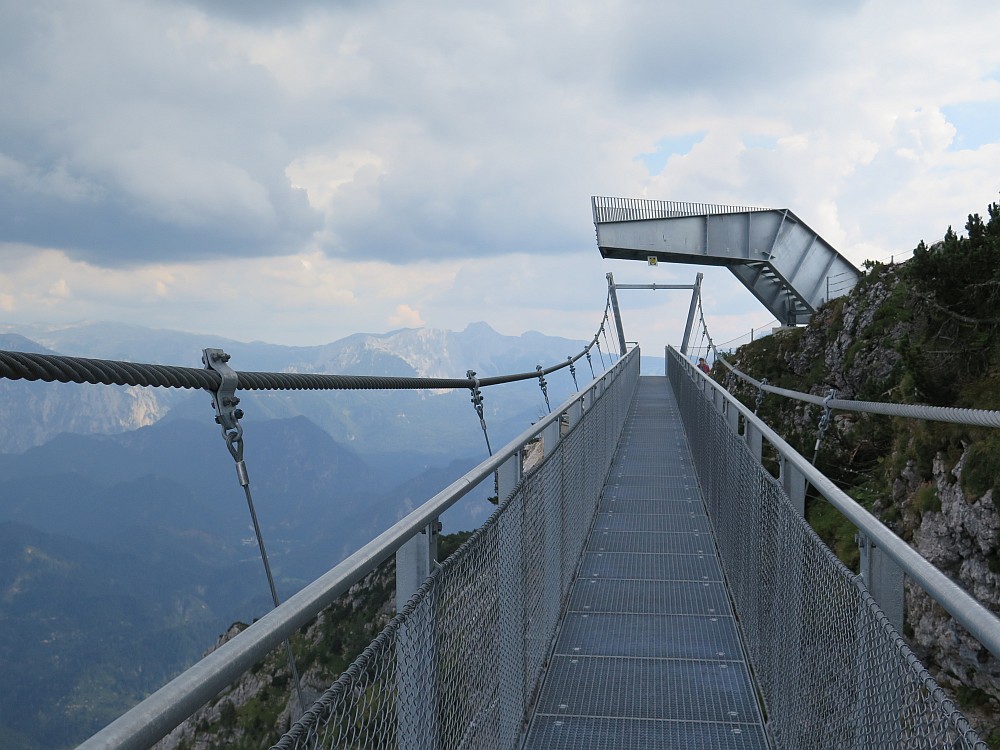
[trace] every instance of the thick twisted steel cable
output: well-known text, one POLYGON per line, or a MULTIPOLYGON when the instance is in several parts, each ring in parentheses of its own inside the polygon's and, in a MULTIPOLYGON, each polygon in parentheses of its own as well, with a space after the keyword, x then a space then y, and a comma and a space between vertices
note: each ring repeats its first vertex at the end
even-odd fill
MULTIPOLYGON (((12 380, 183 388, 217 390, 221 377, 213 371, 196 368, 148 364, 31 353, 0 351, 0 377, 12 380)), ((259 372, 238 372, 238 390, 376 390, 469 388, 468 378, 435 378, 259 372)), ((538 377, 537 371, 482 378, 479 386, 490 386, 538 377)), ((544 375, 568 366, 586 355, 585 349, 574 357, 542 370, 544 375)))
POLYGON ((769 385, 756 380, 734 367, 716 352, 716 359, 741 379, 755 387, 765 391, 797 400, 822 406, 829 405, 830 409, 912 418, 972 426, 1000 428, 1000 412, 994 411, 953 407, 941 407, 926 405, 860 401, 840 399, 827 399, 823 397, 769 385))
MULTIPOLYGON (((218 390, 220 374, 208 369, 118 361, 0 350, 0 378, 34 381, 218 390)), ((259 372, 238 372, 238 390, 384 390, 469 388, 469 378, 435 378, 259 372)), ((480 387, 503 384, 538 377, 538 370, 479 379, 480 387)), ((546 375, 564 368, 585 356, 598 341, 599 331, 584 349, 571 358, 541 370, 546 375)))
POLYGON ((221 378, 218 373, 206 369, 125 362, 20 352, 0 351, 0 377, 15 380, 116 385, 186 388, 217 390, 221 378))

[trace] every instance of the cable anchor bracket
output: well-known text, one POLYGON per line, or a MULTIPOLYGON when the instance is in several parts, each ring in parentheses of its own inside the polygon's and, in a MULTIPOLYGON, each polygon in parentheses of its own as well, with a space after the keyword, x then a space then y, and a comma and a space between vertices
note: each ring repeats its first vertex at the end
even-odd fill
POLYGON ((815 465, 823 438, 830 425, 832 408, 831 410, 830 402, 836 397, 837 393, 835 389, 830 389, 823 402, 824 410, 818 425, 817 437, 814 450, 813 465, 815 465))
POLYGON ((538 374, 539 385, 541 390, 547 407, 548 413, 551 413, 551 408, 547 391, 547 384, 544 375, 543 369, 541 365, 536 365, 536 371, 538 374))
POLYGON ((241 486, 245 487, 249 485, 248 473, 243 458, 244 447, 243 428, 239 421, 244 415, 243 411, 237 407, 241 400, 235 395, 238 384, 238 374, 227 364, 232 357, 221 349, 207 348, 203 350, 202 360, 205 368, 218 373, 221 379, 219 386, 212 394, 212 405, 216 410, 215 422, 219 424, 228 449, 236 463, 237 473, 241 486))
POLYGON ((489 438, 487 426, 484 414, 484 409, 483 405, 484 399, 480 389, 480 382, 476 376, 476 372, 472 370, 467 370, 466 377, 470 380, 471 401, 479 418, 486 442, 489 455, 493 456, 489 438))
POLYGON ((574 384, 575 390, 579 392, 579 387, 577 382, 575 365, 572 356, 567 357, 569 364, 569 368, 574 384))
POLYGON ((760 381, 760 386, 757 393, 756 398, 754 411, 754 415, 757 415, 759 409, 763 401, 765 391, 763 386, 769 384, 766 377, 760 381))

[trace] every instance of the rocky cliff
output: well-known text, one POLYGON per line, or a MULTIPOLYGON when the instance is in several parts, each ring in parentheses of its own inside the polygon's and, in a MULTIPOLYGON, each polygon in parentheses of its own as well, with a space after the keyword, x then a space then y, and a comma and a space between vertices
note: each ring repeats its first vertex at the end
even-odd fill
MULTIPOLYGON (((851 295, 825 304, 807 328, 782 331, 732 352, 730 362, 757 379, 767 377, 770 384, 823 396, 835 388, 838 398, 997 409, 1000 404, 1000 322, 995 313, 1000 284, 1000 208, 993 204, 988 225, 970 216, 968 239, 949 232, 944 241, 930 248, 920 245, 913 260, 903 265, 870 264, 865 277, 851 295)), ((1000 489, 1000 431, 878 416, 836 412, 819 452, 817 466, 995 614, 1000 612, 1000 521, 995 500, 1000 489)), ((905 634, 917 654, 996 748, 1000 743, 1000 664, 916 586, 907 585, 905 634)), ((761 403, 759 414, 808 457, 813 455, 821 409, 768 394, 761 403)), ((858 565, 853 528, 827 504, 813 499, 807 505, 808 520, 849 566, 858 565)), ((716 377, 725 378, 746 404, 755 405, 758 393, 717 366, 716 377)))
MULTIPOLYGON (((273 652, 212 701, 154 746, 154 750, 192 750, 253 749, 271 747, 301 714, 297 696, 288 668, 286 652, 283 648, 273 652)), ((391 561, 363 579, 295 636, 291 642, 306 708, 324 691, 390 620, 395 610, 395 567, 391 561)), ((206 655, 240 633, 248 626, 235 622, 206 655)))

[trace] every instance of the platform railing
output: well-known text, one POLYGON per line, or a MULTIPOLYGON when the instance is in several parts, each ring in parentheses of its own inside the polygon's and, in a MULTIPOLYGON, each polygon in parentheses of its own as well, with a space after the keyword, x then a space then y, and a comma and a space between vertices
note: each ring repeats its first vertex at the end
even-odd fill
POLYGON ((593 196, 592 201, 594 224, 602 223, 723 214, 768 211, 772 209, 727 205, 614 197, 593 196))
POLYGON ((78 750, 145 750, 173 730, 400 549, 437 526, 437 518, 480 485, 499 490, 500 505, 487 522, 452 556, 440 564, 379 636, 282 738, 278 747, 359 747, 372 748, 515 747, 579 557, 638 381, 640 353, 638 347, 495 454, 97 734, 79 746, 78 750))
POLYGON ((909 648, 876 599, 881 597, 891 606, 901 599, 903 574, 948 610, 994 654, 1000 635, 1000 621, 842 491, 711 378, 670 347, 667 351, 667 374, 679 404, 736 613, 768 719, 768 730, 777 748, 980 748, 987 747, 909 648), (807 482, 856 526, 868 545, 869 567, 858 576, 842 564, 811 529, 802 513, 807 482), (761 461, 765 443, 773 448, 780 476, 774 477, 761 461))

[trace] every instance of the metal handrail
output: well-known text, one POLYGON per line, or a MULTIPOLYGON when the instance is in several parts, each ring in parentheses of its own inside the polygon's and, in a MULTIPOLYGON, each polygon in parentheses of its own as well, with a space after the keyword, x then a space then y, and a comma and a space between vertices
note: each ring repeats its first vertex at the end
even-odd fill
POLYGON ((687 373, 705 388, 713 388, 720 399, 714 403, 728 403, 773 446, 785 462, 794 467, 820 494, 901 568, 905 574, 915 581, 940 605, 948 612, 995 657, 1000 658, 1000 619, 954 582, 837 486, 722 386, 690 362, 672 347, 667 347, 672 361, 687 368, 687 373))
POLYGON ((592 204, 595 224, 608 222, 629 221, 692 216, 696 216, 767 211, 774 210, 766 208, 659 200, 592 196, 592 204))
POLYGON ((582 400, 589 404, 603 394, 607 385, 621 375, 637 356, 634 349, 551 413, 528 428, 501 449, 367 544, 156 692, 80 745, 76 750, 144 750, 160 740, 328 606, 483 481, 490 477, 525 446, 582 400))
POLYGON ((1000 411, 954 407, 944 407, 919 404, 907 404, 887 402, 875 402, 830 398, 778 387, 757 380, 741 371, 717 353, 716 359, 736 376, 757 389, 796 400, 837 410, 849 411, 943 422, 971 426, 1000 428, 1000 411))

